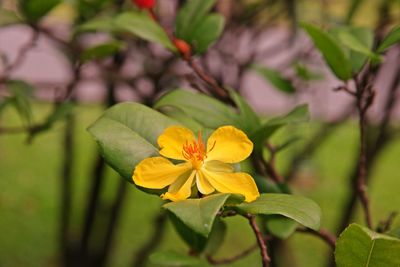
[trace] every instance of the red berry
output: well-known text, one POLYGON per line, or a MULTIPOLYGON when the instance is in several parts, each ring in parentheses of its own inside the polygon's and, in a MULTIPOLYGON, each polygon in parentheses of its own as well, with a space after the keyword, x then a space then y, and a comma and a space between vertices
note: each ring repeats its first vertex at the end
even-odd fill
POLYGON ((186 56, 190 56, 191 52, 191 46, 185 41, 180 39, 176 39, 176 37, 173 41, 175 46, 182 55, 186 56))
POLYGON ((145 9, 149 9, 154 7, 156 0, 131 0, 140 8, 145 9))

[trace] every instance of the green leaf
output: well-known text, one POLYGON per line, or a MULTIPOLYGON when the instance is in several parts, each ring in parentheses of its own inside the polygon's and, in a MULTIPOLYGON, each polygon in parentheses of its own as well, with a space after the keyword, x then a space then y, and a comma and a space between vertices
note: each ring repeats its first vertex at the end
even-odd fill
POLYGON ((93 46, 93 47, 88 48, 82 52, 81 57, 81 61, 84 62, 97 59, 103 59, 111 56, 116 54, 119 51, 125 47, 124 43, 117 41, 113 41, 111 42, 105 43, 93 46))
POLYGON ((185 4, 179 11, 176 20, 176 25, 175 34, 177 38, 182 39, 186 41, 191 42, 193 36, 199 25, 203 23, 208 13, 215 4, 216 0, 188 0, 185 4))
POLYGON ((303 23, 302 26, 305 31, 306 31, 313 41, 315 45, 321 52, 326 62, 330 67, 334 74, 341 80, 346 81, 352 77, 351 63, 343 50, 340 46, 335 40, 332 36, 313 25, 305 23, 303 23))
POLYGON ((198 122, 189 116, 182 110, 174 106, 163 106, 158 109, 158 110, 167 116, 179 122, 186 127, 190 129, 194 132, 198 132, 199 131, 204 130, 204 127, 198 122))
POLYGON ((258 199, 250 203, 243 203, 235 207, 238 211, 253 214, 262 214, 266 215, 277 214, 290 218, 307 227, 316 230, 318 230, 320 226, 321 211, 318 205, 313 201, 304 197, 286 194, 278 194, 269 193, 265 194, 261 194, 258 199))
POLYGON ((114 24, 119 30, 128 32, 136 36, 148 41, 157 43, 162 45, 172 51, 177 51, 164 29, 149 16, 147 12, 143 11, 130 11, 118 15, 115 19, 114 24))
POLYGON ((281 239, 286 239, 294 233, 298 225, 299 224, 295 221, 291 219, 278 215, 268 215, 265 220, 266 222, 266 227, 269 232, 273 235, 281 239))
POLYGON ((90 32, 113 32, 117 30, 114 24, 114 18, 112 17, 103 17, 99 18, 96 18, 92 20, 90 20, 84 23, 77 26, 74 31, 75 34, 90 32))
MULTIPOLYGON (((370 50, 373 48, 374 35, 372 30, 368 28, 358 27, 351 27, 347 29, 353 34, 353 36, 356 38, 362 43, 370 50)), ((350 51, 350 59, 352 66, 353 73, 358 73, 364 65, 367 59, 367 57, 361 53, 359 53, 355 51, 350 51)))
POLYGON ((294 66, 296 73, 297 76, 301 79, 305 81, 319 80, 323 79, 323 74, 318 72, 315 72, 307 67, 306 65, 300 63, 296 63, 294 66))
POLYGON ((172 106, 181 110, 196 121, 200 123, 207 128, 214 129, 224 125, 233 125, 240 128, 241 124, 240 120, 234 110, 223 103, 211 97, 186 90, 179 89, 170 92, 161 97, 153 107, 157 109, 167 106, 172 106))
POLYGON ((131 176, 135 166, 142 160, 149 157, 158 155, 157 142, 158 137, 167 126, 179 125, 179 123, 143 105, 136 103, 130 103, 126 102, 114 106, 109 109, 95 122, 87 129, 96 140, 100 146, 101 152, 107 162, 119 173, 125 178, 130 181, 132 180, 131 176))
POLYGON ((275 88, 285 93, 291 94, 295 92, 296 90, 289 79, 284 78, 278 71, 262 66, 258 65, 257 65, 252 65, 252 69, 253 69, 267 81, 271 83, 275 88))
POLYGON ((0 9, 0 27, 2 27, 10 25, 22 23, 23 21, 16 13, 10 10, 2 9, 0 9))
POLYGON ((368 57, 372 60, 375 61, 380 61, 381 57, 377 54, 373 53, 367 45, 362 42, 364 41, 357 38, 359 37, 354 35, 354 34, 347 30, 342 30, 338 32, 338 37, 341 42, 346 46, 352 50, 360 53, 367 56, 368 57))
POLYGON ((346 23, 344 24, 351 24, 351 22, 354 16, 359 9, 361 6, 362 8, 362 2, 363 4, 364 0, 351 0, 351 4, 347 11, 346 19, 346 23))
POLYGON ((366 228, 356 224, 352 224, 344 230, 337 241, 335 253, 335 260, 338 267, 396 267, 400 266, 400 240, 386 235, 376 233, 366 228))
POLYGON ((253 142, 256 150, 261 150, 263 143, 268 139, 279 129, 284 126, 288 124, 301 123, 305 122, 309 120, 309 116, 308 105, 300 105, 285 115, 280 117, 274 118, 261 125, 257 130, 250 134, 250 138, 253 142))
POLYGON ((239 109, 240 112, 238 116, 239 116, 240 120, 242 123, 242 129, 247 133, 249 133, 257 129, 261 125, 260 120, 256 113, 243 97, 233 90, 229 90, 229 93, 236 105, 239 109))
POLYGON ((72 113, 75 105, 73 103, 67 102, 65 102, 56 107, 56 108, 47 118, 43 126, 44 128, 49 129, 53 124, 62 119, 63 119, 72 113))
POLYGON ((199 199, 189 199, 181 201, 168 203, 162 206, 173 213, 185 224, 196 232, 206 237, 208 236, 212 228, 214 220, 218 212, 229 198, 230 194, 215 194, 199 199))
POLYGON ((225 238, 226 233, 227 231, 227 227, 224 221, 223 222, 220 218, 216 218, 214 222, 213 227, 208 239, 207 244, 204 250, 204 254, 209 255, 213 255, 217 253, 225 238))
POLYGON ((400 227, 395 228, 393 229, 388 232, 387 231, 387 235, 389 235, 396 238, 400 239, 400 227))
POLYGON ((224 16, 217 14, 213 14, 206 16, 199 26, 195 28, 190 40, 186 40, 194 46, 195 52, 200 53, 200 54, 206 52, 209 46, 213 43, 219 38, 223 31, 224 25, 224 16))
POLYGON ((20 0, 20 5, 22 12, 26 17, 29 21, 36 22, 38 21, 47 14, 55 7, 62 2, 60 1, 62 0, 20 0))
POLYGON ((390 47, 395 44, 399 42, 400 42, 400 26, 396 26, 398 27, 393 28, 386 36, 382 42, 379 46, 377 50, 378 53, 382 53, 383 52, 390 47))
POLYGON ((198 258, 176 252, 170 251, 167 251, 163 252, 156 252, 149 256, 150 263, 151 263, 157 266, 175 267, 196 266, 204 266, 205 262, 203 259, 198 258))
POLYGON ((11 103, 15 106, 20 115, 25 121, 29 125, 32 121, 32 112, 30 100, 35 89, 33 86, 21 80, 10 80, 6 82, 6 86, 12 95, 11 103))

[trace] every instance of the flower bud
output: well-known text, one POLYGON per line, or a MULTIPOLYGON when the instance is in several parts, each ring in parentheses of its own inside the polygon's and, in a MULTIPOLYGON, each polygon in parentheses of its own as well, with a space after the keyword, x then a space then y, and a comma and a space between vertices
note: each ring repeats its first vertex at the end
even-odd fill
POLYGON ((175 38, 173 41, 173 42, 175 46, 178 50, 183 56, 190 56, 191 52, 191 47, 186 41, 179 39, 175 38))
POLYGON ((131 1, 139 7, 139 8, 146 9, 150 9, 154 7, 156 0, 133 0, 131 1))

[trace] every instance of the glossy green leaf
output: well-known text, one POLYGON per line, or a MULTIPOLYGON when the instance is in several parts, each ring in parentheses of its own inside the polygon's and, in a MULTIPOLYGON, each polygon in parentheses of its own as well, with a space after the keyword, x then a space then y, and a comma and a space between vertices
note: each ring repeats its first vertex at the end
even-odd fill
POLYGON ((224 21, 225 21, 223 16, 218 14, 212 14, 205 17, 203 21, 198 26, 194 31, 190 40, 188 40, 194 47, 195 52, 200 53, 200 54, 206 52, 209 46, 213 43, 219 38, 223 31, 224 25, 224 21))
POLYGON ((211 230, 216 216, 218 212, 229 198, 230 194, 215 194, 203 198, 197 199, 189 199, 181 201, 168 203, 162 206, 176 215, 183 223, 196 232, 206 237, 208 236, 211 230))
POLYGON ((185 40, 190 43, 192 39, 193 34, 197 29, 204 21, 207 15, 217 0, 188 0, 185 4, 179 11, 176 20, 176 25, 175 34, 177 38, 185 40))
POLYGON ((298 225, 299 224, 295 221, 286 217, 278 215, 267 215, 265 221, 267 230, 273 235, 281 239, 286 239, 290 236, 295 232, 298 225))
POLYGON ((84 23, 77 26, 74 31, 75 34, 81 33, 92 32, 113 32, 117 30, 116 26, 114 24, 114 18, 112 17, 99 17, 101 18, 96 18, 92 20, 90 20, 84 23))
POLYGON ((355 224, 352 224, 345 229, 337 240, 335 252, 335 260, 338 267, 396 267, 400 266, 400 239, 377 233, 359 225, 355 224))
POLYGON ((60 1, 62 0, 20 0, 20 7, 22 12, 29 21, 36 22, 39 20, 47 14, 55 7, 62 2, 60 1))
POLYGON ((118 172, 125 178, 130 181, 135 166, 143 159, 153 156, 158 156, 157 138, 163 131, 167 127, 173 125, 179 125, 179 123, 143 105, 136 103, 130 103, 126 102, 114 106, 109 109, 95 122, 90 126, 88 130, 96 140, 100 146, 101 152, 106 161, 118 172))
POLYGON ((264 142, 270 138, 277 130, 284 126, 288 124, 301 123, 305 122, 309 120, 309 116, 308 105, 300 105, 285 115, 280 117, 274 118, 261 125, 257 130, 250 134, 250 138, 255 145, 255 149, 260 150, 264 142))
POLYGON ((319 50, 322 54, 326 62, 330 67, 333 72, 338 79, 346 81, 352 77, 352 73, 351 64, 348 58, 345 53, 341 47, 332 36, 313 25, 305 23, 303 23, 302 26, 305 31, 306 31, 313 41, 315 45, 319 50))
POLYGON ((212 230, 207 241, 207 244, 204 250, 204 254, 209 255, 213 255, 217 253, 219 248, 220 248, 224 241, 227 230, 227 227, 224 221, 223 222, 220 218, 216 218, 214 222, 212 230))
POLYGON ((232 90, 229 91, 231 97, 240 111, 239 115, 238 115, 242 124, 242 130, 243 130, 247 133, 249 133, 257 129, 261 125, 260 120, 256 113, 243 97, 239 95, 236 91, 232 90))
POLYGON ((117 41, 113 41, 111 42, 105 43, 93 46, 83 51, 81 55, 81 60, 82 62, 86 62, 92 60, 94 60, 103 59, 114 55, 119 51, 125 47, 124 43, 117 41))
POLYGON ((214 129, 224 125, 232 125, 240 128, 241 123, 236 112, 231 108, 225 104, 211 97, 198 93, 186 90, 179 89, 170 92, 161 97, 155 104, 154 108, 158 109, 167 106, 172 106, 181 110, 186 114, 207 128, 214 129))
POLYGON ((350 31, 348 30, 342 30, 338 32, 338 37, 342 44, 343 44, 352 50, 367 56, 368 57, 372 60, 375 61, 379 61, 381 60, 380 56, 372 52, 368 46, 368 44, 366 44, 350 31))
POLYGON ((10 25, 22 23, 24 21, 13 11, 4 9, 0 9, 0 27, 2 27, 10 25))
POLYGON ((171 118, 179 122, 186 127, 190 129, 194 132, 197 132, 201 130, 204 131, 204 127, 198 122, 185 113, 184 111, 174 106, 163 106, 158 109, 161 113, 162 113, 171 118))
POLYGON ((114 24, 119 30, 128 32, 136 36, 148 41, 157 43, 162 45, 172 51, 176 51, 175 47, 172 43, 164 29, 149 16, 147 12, 143 11, 131 11, 120 14, 114 19, 114 24))
POLYGON ((155 265, 155 266, 166 267, 176 267, 197 266, 197 267, 201 266, 205 266, 207 263, 202 259, 184 254, 172 251, 166 251, 164 252, 156 252, 151 255, 149 259, 151 263, 155 265))
POLYGON ((383 52, 393 45, 399 42, 400 42, 400 26, 396 26, 398 27, 393 28, 385 37, 381 44, 379 46, 377 50, 378 53, 382 53, 383 52))
POLYGON ((280 72, 260 65, 253 65, 252 68, 253 69, 267 81, 277 89, 285 93, 286 93, 290 94, 295 92, 296 90, 292 84, 290 80, 283 77, 280 72))
POLYGON ((261 214, 267 215, 278 214, 290 218, 307 227, 316 230, 318 230, 320 226, 321 211, 318 205, 313 201, 305 197, 286 194, 278 194, 268 193, 266 194, 261 194, 258 199, 250 203, 243 203, 235 207, 239 210, 239 211, 256 215, 261 214))

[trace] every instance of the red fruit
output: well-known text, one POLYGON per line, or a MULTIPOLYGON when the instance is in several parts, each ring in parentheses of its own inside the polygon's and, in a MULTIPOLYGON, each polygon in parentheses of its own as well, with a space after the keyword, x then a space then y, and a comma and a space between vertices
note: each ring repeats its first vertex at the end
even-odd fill
POLYGON ((132 0, 132 2, 136 4, 139 8, 146 9, 150 9, 154 7, 156 0, 132 0))
POLYGON ((182 55, 186 56, 190 56, 191 52, 191 46, 185 41, 180 39, 176 39, 176 37, 173 41, 175 46, 182 55))

